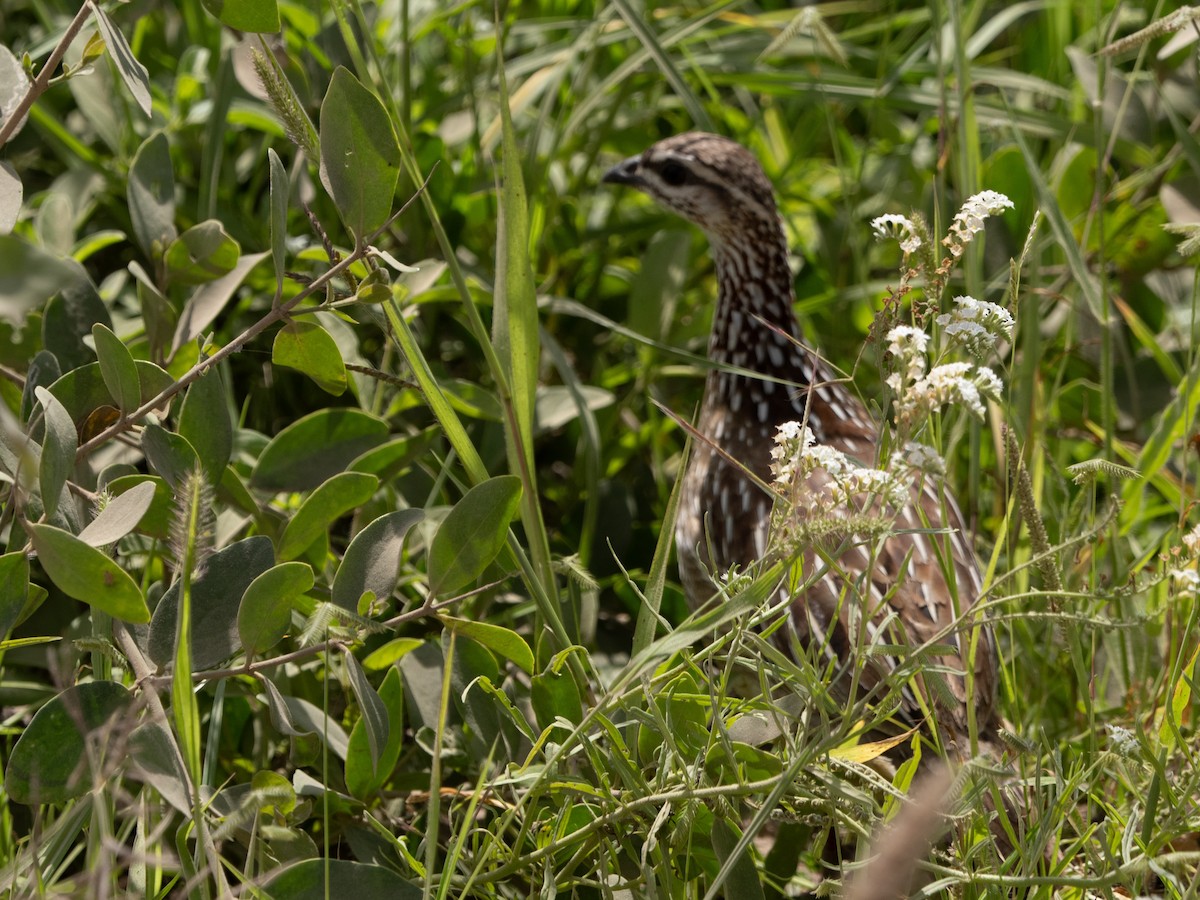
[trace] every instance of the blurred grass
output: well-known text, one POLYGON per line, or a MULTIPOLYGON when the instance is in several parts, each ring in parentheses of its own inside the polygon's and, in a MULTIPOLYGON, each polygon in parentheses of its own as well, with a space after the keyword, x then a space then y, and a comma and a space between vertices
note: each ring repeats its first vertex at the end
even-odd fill
MULTIPOLYGON (((397 495, 452 502, 444 460, 474 481, 532 457, 540 507, 525 509, 513 552, 530 551, 518 597, 474 602, 471 613, 531 631, 542 665, 559 653, 596 702, 582 723, 553 730, 535 768, 524 771, 470 756, 443 716, 435 744, 410 747, 395 784, 433 791, 417 818, 427 864, 445 860, 438 895, 511 896, 555 884, 580 896, 615 896, 609 876, 672 896, 711 896, 736 871, 742 828, 785 819, 774 854, 808 852, 832 820, 865 841, 891 788, 883 777, 835 756, 855 719, 822 692, 818 668, 786 659, 746 626, 715 635, 694 622, 651 644, 642 593, 673 627, 686 619, 679 588, 663 581, 661 530, 686 440, 655 402, 687 418, 699 399, 714 277, 702 236, 649 206, 597 184, 606 166, 665 135, 702 126, 750 145, 774 182, 796 260, 797 307, 809 338, 855 379, 868 401, 881 396, 870 326, 900 262, 894 246, 873 243, 866 222, 881 213, 920 211, 939 235, 964 198, 984 188, 1005 192, 1017 206, 967 258, 950 290, 1000 302, 1036 211, 1040 211, 1014 307, 1019 329, 1008 360, 1007 395, 983 425, 955 432, 951 471, 996 578, 988 601, 1004 646, 1003 710, 1013 733, 1018 780, 1038 809, 1009 861, 990 855, 975 787, 963 793, 958 855, 937 860, 934 883, 969 898, 1011 887, 1034 896, 1114 896, 1115 887, 1195 897, 1195 834, 1200 827, 1193 685, 1198 630, 1196 598, 1163 580, 1195 518, 1193 437, 1200 389, 1195 261, 1179 258, 1161 223, 1200 219, 1195 45, 1162 54, 1165 36, 1111 58, 1097 51, 1175 8, 1166 4, 832 2, 815 7, 845 58, 839 62, 811 27, 765 53, 797 13, 786 4, 514 3, 497 26, 490 4, 283 4, 282 67, 311 114, 335 64, 347 64, 388 103, 405 147, 406 197, 439 161, 419 214, 407 214, 380 243, 402 260, 445 259, 450 273, 390 316, 397 349, 383 328, 356 325, 353 339, 364 358, 413 364, 424 391, 361 385, 388 418, 412 428, 440 422, 454 450, 397 480, 397 495), (815 727, 783 736, 774 763, 705 723, 712 712, 755 708, 729 697, 737 673, 784 686, 815 727), (999 425, 1015 433, 1065 586, 1057 601, 1045 595, 1011 491, 999 425), (537 346, 527 305, 516 310, 526 330, 490 335, 502 290, 512 303, 536 300, 542 355, 521 372, 498 345, 537 346), (568 411, 541 432, 525 407, 532 385, 564 388, 568 411), (1065 468, 1097 458, 1137 468, 1140 480, 1072 482, 1065 468), (464 385, 517 412, 505 424, 461 402, 464 385), (441 786, 485 786, 504 802, 489 808, 483 792, 439 805, 441 786), (570 580, 554 567, 577 553, 598 583, 570 580), (724 864, 710 835, 733 833, 724 864), (527 259, 534 297, 522 299, 521 269, 527 259), (511 129, 500 115, 507 76, 511 129), (606 391, 584 409, 585 386, 606 391)), ((294 158, 222 33, 194 0, 176 10, 113 10, 156 86, 154 126, 135 118, 103 65, 90 94, 69 83, 48 93, 9 152, 35 210, 73 189, 80 232, 130 228, 122 177, 149 126, 170 132, 183 218, 216 215, 245 248, 267 248, 267 147, 294 158)), ((270 434, 314 407, 301 378, 276 370, 269 390, 260 384, 265 348, 253 348, 230 361, 246 428, 270 434)), ((5 9, 9 48, 41 53, 71 5, 53 2, 5 9)), ((234 335, 256 317, 275 286, 264 277, 219 327, 234 335)), ((116 320, 137 323, 136 297, 119 274, 101 285, 116 320)), ((23 371, 28 345, 0 322, 0 362, 23 371)), ((117 274, 135 255, 122 244, 88 258, 90 271, 117 274)), ((8 811, 0 821, 0 863, 16 858, 19 826, 8 811)), ((322 222, 338 218, 318 189, 310 202, 322 222)), ((28 225, 42 236, 54 226, 47 213, 28 225)), ((291 235, 310 233, 294 209, 291 235)), ((227 769, 244 765, 227 746, 227 769)))

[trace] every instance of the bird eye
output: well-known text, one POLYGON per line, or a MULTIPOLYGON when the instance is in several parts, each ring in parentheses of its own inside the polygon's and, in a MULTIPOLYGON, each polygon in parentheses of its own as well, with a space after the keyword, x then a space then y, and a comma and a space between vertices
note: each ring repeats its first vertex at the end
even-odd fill
POLYGON ((674 161, 667 161, 662 166, 659 172, 660 176, 667 185, 674 186, 680 186, 687 182, 689 177, 689 173, 686 167, 679 163, 674 161))

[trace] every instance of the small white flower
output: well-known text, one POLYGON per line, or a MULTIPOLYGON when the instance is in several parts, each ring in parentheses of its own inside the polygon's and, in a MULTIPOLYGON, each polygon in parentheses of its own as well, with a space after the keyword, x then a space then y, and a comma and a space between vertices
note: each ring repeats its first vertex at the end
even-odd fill
POLYGON ((989 216, 998 214, 1015 206, 1007 196, 993 191, 983 191, 967 199, 951 224, 948 234, 943 243, 956 258, 964 252, 966 246, 984 226, 984 220, 989 216))
POLYGON ((946 470, 945 461, 932 446, 915 442, 908 442, 905 446, 903 452, 903 461, 911 467, 927 474, 943 476, 946 470))
POLYGON ((1135 756, 1139 754, 1139 745, 1135 735, 1131 730, 1118 725, 1106 724, 1105 726, 1110 743, 1115 751, 1125 756, 1135 756))
POLYGON ((954 297, 955 307, 950 313, 939 315, 936 320, 938 324, 944 327, 946 335, 964 346, 973 356, 984 356, 993 349, 998 338, 1012 339, 1014 320, 1009 311, 996 304, 965 296, 954 297))
POLYGON ((1200 524, 1199 524, 1183 536, 1182 541, 1189 558, 1200 556, 1200 524))
POLYGON ((1180 594, 1200 595, 1200 573, 1195 569, 1173 569, 1168 574, 1170 579, 1180 594))
POLYGON ((895 238, 899 240, 901 249, 906 256, 911 254, 921 247, 921 238, 917 235, 913 222, 905 216, 892 214, 886 214, 873 219, 870 225, 879 239, 895 238))

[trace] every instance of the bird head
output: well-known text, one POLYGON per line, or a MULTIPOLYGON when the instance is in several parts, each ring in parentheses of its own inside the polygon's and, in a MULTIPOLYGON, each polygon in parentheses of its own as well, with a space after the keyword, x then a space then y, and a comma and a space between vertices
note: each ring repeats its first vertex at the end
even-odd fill
POLYGON ((604 182, 633 186, 648 195, 664 208, 694 223, 706 232, 715 243, 740 242, 761 231, 764 224, 770 231, 778 228, 778 217, 771 184, 753 154, 733 140, 717 135, 699 132, 689 132, 659 141, 638 155, 630 157, 612 168, 603 177, 604 182))

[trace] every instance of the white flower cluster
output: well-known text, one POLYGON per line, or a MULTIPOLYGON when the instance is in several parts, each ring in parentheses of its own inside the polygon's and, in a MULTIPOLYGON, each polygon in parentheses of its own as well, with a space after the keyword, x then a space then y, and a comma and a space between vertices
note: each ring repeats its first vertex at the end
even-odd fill
POLYGON ((910 326, 899 326, 888 332, 889 349, 898 361, 897 370, 885 380, 896 396, 896 417, 902 431, 906 432, 930 414, 951 403, 960 403, 981 418, 984 411, 982 396, 998 397, 1002 390, 1002 382, 990 368, 965 362, 946 363, 935 367, 927 372, 925 351, 928 345, 928 335, 910 326))
POLYGON ((1014 204, 1006 195, 993 191, 983 191, 967 199, 951 224, 949 232, 943 243, 955 257, 961 256, 967 245, 984 226, 984 221, 987 217, 1000 214, 1006 209, 1014 208, 1014 204))
POLYGON ((825 510, 854 509, 860 511, 870 506, 874 498, 879 498, 897 509, 904 506, 909 500, 909 487, 898 480, 894 471, 861 466, 837 449, 817 443, 809 428, 798 422, 785 422, 778 427, 771 453, 775 483, 789 488, 819 470, 829 478, 828 490, 819 498, 807 496, 812 513, 818 506, 825 510))
POLYGON ((1118 753, 1125 756, 1139 756, 1139 745, 1135 734, 1130 730, 1119 725, 1105 724, 1111 746, 1118 753))
POLYGON ((949 338, 960 344, 972 355, 978 358, 991 353, 999 339, 1011 340, 1014 328, 1014 320, 1008 310, 996 304, 966 296, 958 296, 953 299, 956 306, 952 312, 939 315, 936 320, 949 338))
POLYGON ((929 475, 942 476, 946 475, 946 466, 945 461, 935 448, 926 444, 910 441, 905 445, 903 456, 905 463, 914 469, 929 475))
POLYGON ((913 222, 905 216, 893 214, 886 214, 872 220, 871 226, 877 237, 882 240, 890 237, 899 240, 901 248, 905 255, 911 254, 920 248, 922 242, 920 237, 917 233, 913 222))

